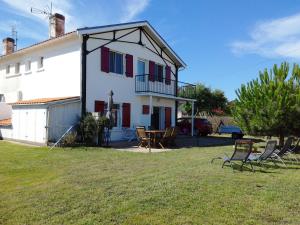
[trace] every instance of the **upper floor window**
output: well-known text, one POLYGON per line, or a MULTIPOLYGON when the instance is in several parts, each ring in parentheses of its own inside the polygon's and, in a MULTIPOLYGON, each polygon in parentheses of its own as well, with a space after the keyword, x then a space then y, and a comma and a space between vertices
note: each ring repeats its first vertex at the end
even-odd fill
POLYGON ((115 52, 110 51, 109 54, 109 72, 111 72, 119 74, 123 74, 123 54, 115 52))
POLYGON ((31 62, 29 59, 26 63, 25 67, 25 71, 28 71, 26 72, 31 71, 31 62))
POLYGON ((43 68, 44 64, 44 57, 40 57, 38 61, 38 69, 39 69, 43 68))
POLYGON ((6 74, 10 74, 10 65, 7 65, 6 68, 6 74))
POLYGON ((0 94, 0 102, 5 102, 5 98, 4 94, 0 94))
POLYGON ((20 63, 16 63, 15 66, 15 74, 19 74, 20 72, 20 63))
POLYGON ((164 69, 163 71, 163 66, 159 64, 155 64, 155 70, 154 77, 155 81, 159 81, 162 82, 163 80, 163 73, 164 69))

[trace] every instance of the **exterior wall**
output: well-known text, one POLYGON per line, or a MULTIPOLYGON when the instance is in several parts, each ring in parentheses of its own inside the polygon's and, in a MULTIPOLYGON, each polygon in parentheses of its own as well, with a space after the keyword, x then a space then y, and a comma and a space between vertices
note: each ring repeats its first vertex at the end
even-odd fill
MULTIPOLYGON (((131 103, 131 129, 138 125, 143 125, 148 127, 150 124, 150 115, 142 115, 142 105, 144 104, 149 105, 149 97, 143 97, 136 94, 135 89, 135 75, 137 75, 137 63, 138 59, 142 59, 146 61, 146 72, 148 75, 148 64, 149 60, 153 61, 162 65, 166 65, 164 61, 157 55, 140 45, 129 43, 113 42, 106 46, 111 50, 125 54, 129 54, 133 55, 133 71, 134 77, 126 77, 125 73, 126 69, 125 62, 126 64, 125 57, 123 59, 124 74, 122 75, 111 73, 106 73, 101 71, 101 49, 96 50, 87 56, 87 111, 92 112, 94 111, 94 104, 95 100, 99 100, 107 102, 109 93, 111 89, 114 93, 113 100, 114 98, 114 103, 131 103)), ((171 99, 159 98, 153 97, 153 106, 165 106, 172 107, 172 124, 175 125, 175 104, 175 100, 171 99)), ((87 49, 91 50, 107 42, 107 41, 88 39, 87 49)), ((134 42, 139 42, 139 30, 121 39, 123 40, 134 42)), ((114 128, 112 132, 112 140, 120 139, 122 136, 122 127, 114 128)), ((95 35, 92 35, 99 38, 113 38, 113 32, 95 35)), ((142 41, 145 45, 155 51, 153 47, 143 35, 142 41)), ((118 37, 130 31, 131 30, 121 31, 116 33, 116 37, 118 37)), ((175 73, 175 66, 168 63, 174 73, 175 73)), ((172 73, 171 75, 171 79, 175 79, 172 73)), ((165 59, 169 56, 164 55, 165 59)))
POLYGON ((11 106, 6 104, 7 103, 1 102, 0 103, 0 120, 4 119, 11 118, 12 108, 11 106))
POLYGON ((11 126, 0 126, 0 140, 3 139, 12 139, 13 137, 13 130, 11 126))
POLYGON ((54 45, 50 40, 48 45, 24 52, 24 53, 18 52, 11 55, 0 58, 0 94, 4 94, 6 102, 13 102, 18 101, 20 96, 24 100, 48 97, 80 96, 80 63, 81 55, 80 51, 81 47, 79 38, 76 35, 74 38, 66 37, 66 40, 56 41, 54 45), (44 58, 43 68, 38 68, 38 62, 41 56, 44 58), (31 61, 31 71, 25 71, 26 64, 29 60, 31 61), (20 62, 20 72, 16 74, 15 71, 15 64, 20 62), (10 65, 10 74, 6 74, 6 65, 10 65))
POLYGON ((28 105, 24 106, 13 106, 12 120, 13 134, 13 139, 44 144, 45 144, 47 140, 46 135, 46 127, 47 113, 47 109, 45 105, 40 106, 38 105, 28 105))
POLYGON ((80 118, 81 109, 79 100, 78 102, 69 103, 61 104, 57 104, 49 107, 48 131, 48 140, 51 141, 56 141, 72 126, 78 123, 80 118))

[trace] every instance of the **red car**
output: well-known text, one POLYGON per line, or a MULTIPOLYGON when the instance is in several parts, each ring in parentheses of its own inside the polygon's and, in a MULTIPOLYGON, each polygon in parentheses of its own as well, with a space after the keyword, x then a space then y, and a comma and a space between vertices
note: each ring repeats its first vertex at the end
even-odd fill
MULTIPOLYGON (((212 125, 207 119, 203 118, 194 118, 194 133, 199 136, 207 136, 208 134, 212 134, 213 128, 212 130, 212 125)), ((191 132, 191 117, 186 117, 178 119, 177 124, 182 134, 190 134, 191 132)))

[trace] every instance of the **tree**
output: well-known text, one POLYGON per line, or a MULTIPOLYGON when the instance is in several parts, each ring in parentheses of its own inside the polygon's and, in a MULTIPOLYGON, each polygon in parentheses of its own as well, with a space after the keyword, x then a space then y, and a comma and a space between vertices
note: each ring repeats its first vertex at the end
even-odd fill
MULTIPOLYGON (((204 84, 198 83, 193 91, 189 89, 188 91, 183 92, 182 91, 180 96, 182 97, 196 99, 197 101, 195 104, 195 110, 198 111, 205 111, 212 112, 216 111, 220 112, 224 112, 227 106, 228 101, 224 94, 224 92, 218 89, 213 90, 210 88, 205 86, 204 84)), ((192 104, 188 103, 183 106, 183 107, 186 112, 191 113, 191 105, 192 104)))
POLYGON ((273 69, 269 71, 266 68, 263 72, 259 72, 259 78, 256 79, 242 86, 236 91, 237 97, 232 113, 237 123, 243 130, 252 135, 259 135, 278 136, 280 141, 278 145, 282 146, 284 142, 284 136, 295 134, 299 134, 300 128, 300 110, 299 105, 300 101, 300 72, 299 65, 295 64, 291 73, 289 76, 289 64, 285 62, 280 65, 280 67, 274 65, 273 69))

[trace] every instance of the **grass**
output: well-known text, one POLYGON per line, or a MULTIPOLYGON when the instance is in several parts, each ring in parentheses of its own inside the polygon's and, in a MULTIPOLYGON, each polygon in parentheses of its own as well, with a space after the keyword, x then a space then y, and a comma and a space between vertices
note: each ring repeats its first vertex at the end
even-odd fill
POLYGON ((0 224, 149 224, 282 224, 300 224, 300 216, 299 212, 300 204, 300 166, 288 164, 288 168, 270 166, 266 170, 256 166, 256 172, 233 170, 229 167, 222 169, 220 160, 210 165, 210 160, 215 156, 221 155, 225 152, 232 153, 232 146, 182 149, 170 152, 152 154, 134 153, 92 148, 88 149, 57 149, 50 151, 46 148, 27 147, 0 141, 0 224))

